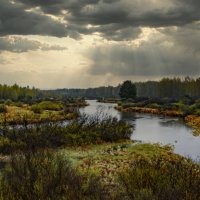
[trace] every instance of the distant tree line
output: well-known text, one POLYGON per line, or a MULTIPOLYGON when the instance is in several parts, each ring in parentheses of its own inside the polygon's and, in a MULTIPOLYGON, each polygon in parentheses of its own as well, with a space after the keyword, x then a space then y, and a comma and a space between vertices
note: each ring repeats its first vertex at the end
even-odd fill
POLYGON ((29 88, 29 86, 25 87, 21 87, 16 84, 12 85, 14 86, 2 85, 0 83, 0 99, 1 101, 8 100, 15 101, 13 102, 19 101, 24 102, 28 102, 32 100, 34 100, 40 96, 41 94, 40 90, 37 89, 33 87, 34 88, 29 88))
MULTIPOLYGON (((115 87, 111 86, 106 86, 94 88, 82 89, 67 89, 45 90, 41 90, 34 88, 30 88, 29 86, 25 87, 21 87, 16 84, 12 85, 14 86, 2 85, 0 83, 0 100, 7 100, 9 99, 13 101, 29 102, 40 99, 49 98, 57 99, 66 98, 78 98, 82 97, 90 99, 111 98, 119 98, 120 89, 122 85, 119 85, 115 87)), ((187 77, 183 79, 179 78, 164 78, 158 81, 137 82, 133 84, 136 86, 136 93, 138 97, 157 98, 170 98, 179 99, 185 97, 185 96, 193 98, 200 98, 200 78, 195 79, 193 78, 187 77)))
POLYGON ((137 91, 137 95, 140 97, 159 98, 170 98, 179 99, 185 97, 185 96, 193 98, 200 98, 200 78, 195 79, 188 77, 187 77, 183 79, 179 78, 172 78, 174 79, 166 78, 161 79, 163 80, 158 81, 154 81, 142 82, 136 83, 137 91))
MULTIPOLYGON (((137 92, 136 92, 138 97, 159 98, 171 98, 178 99, 182 98, 186 96, 193 98, 200 98, 200 78, 195 79, 188 77, 187 77, 183 79, 179 78, 164 78, 159 81, 155 81, 139 82, 134 83, 136 87, 137 92)), ((61 89, 48 91, 54 95, 58 95, 72 97, 83 97, 92 99, 105 98, 119 98, 119 94, 120 88, 123 85, 119 85, 116 87, 108 86, 95 88, 83 89, 61 89)))
POLYGON ((56 96, 63 96, 77 98, 83 97, 91 99, 106 98, 119 98, 119 94, 120 86, 115 87, 111 86, 107 86, 95 88, 81 89, 63 89, 51 90, 47 92, 51 93, 56 96))

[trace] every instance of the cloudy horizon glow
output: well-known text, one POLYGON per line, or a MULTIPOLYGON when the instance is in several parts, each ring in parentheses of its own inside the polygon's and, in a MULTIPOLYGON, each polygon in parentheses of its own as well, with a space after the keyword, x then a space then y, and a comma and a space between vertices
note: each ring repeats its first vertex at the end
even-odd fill
POLYGON ((23 86, 28 85, 46 89, 55 88, 82 88, 95 87, 103 85, 117 85, 121 82, 127 79, 135 81, 158 80, 163 77, 185 76, 200 77, 200 42, 199 38, 200 32, 200 0, 168 0, 164 1, 156 0, 42 0, 0 0, 0 84, 12 84, 16 83, 23 86))

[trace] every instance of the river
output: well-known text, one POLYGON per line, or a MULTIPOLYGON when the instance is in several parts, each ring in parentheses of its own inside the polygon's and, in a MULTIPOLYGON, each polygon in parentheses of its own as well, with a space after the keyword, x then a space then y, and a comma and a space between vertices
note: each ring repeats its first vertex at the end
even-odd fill
POLYGON ((192 135, 192 129, 185 124, 181 119, 177 118, 159 116, 155 115, 136 113, 127 113, 119 112, 114 109, 115 104, 101 103, 97 102, 94 100, 88 100, 89 106, 85 107, 80 110, 81 113, 91 114, 95 114, 99 110, 104 110, 102 111, 119 119, 125 120, 132 124, 134 127, 133 133, 131 137, 132 140, 138 140, 143 142, 158 143, 163 144, 161 145, 169 144, 174 146, 174 152, 184 156, 189 157, 195 160, 200 160, 200 136, 197 137, 192 135))

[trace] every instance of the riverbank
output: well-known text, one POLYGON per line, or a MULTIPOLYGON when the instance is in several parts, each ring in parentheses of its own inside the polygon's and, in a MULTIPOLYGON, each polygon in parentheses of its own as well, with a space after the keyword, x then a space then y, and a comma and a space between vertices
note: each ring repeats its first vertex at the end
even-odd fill
POLYGON ((193 128, 194 132, 193 130, 193 133, 195 136, 199 136, 200 134, 200 116, 194 115, 189 115, 184 118, 186 123, 193 128))
POLYGON ((104 98, 106 99, 98 99, 97 102, 104 103, 112 103, 116 104, 121 101, 120 100, 120 99, 104 98))
MULTIPOLYGON (((190 112, 188 112, 182 109, 172 109, 172 105, 170 109, 166 109, 163 105, 163 107, 161 106, 158 108, 154 108, 159 106, 154 104, 152 107, 141 107, 135 106, 132 104, 126 104, 124 105, 120 103, 116 106, 115 105, 115 109, 121 112, 131 112, 142 113, 146 113, 154 115, 160 115, 165 116, 182 118, 189 126, 193 128, 193 133, 195 136, 199 136, 200 134, 200 116, 194 113, 198 112, 195 109, 190 112)), ((193 104, 191 107, 193 106, 194 108, 193 104)))
POLYGON ((121 106, 115 106, 115 109, 121 112, 130 112, 145 113, 152 114, 161 115, 173 117, 182 117, 184 116, 182 112, 174 110, 162 110, 154 108, 137 107, 130 107, 124 108, 121 106))
POLYGON ((54 102, 56 101, 42 101, 42 102, 29 105, 30 104, 15 104, 7 105, 1 104, 2 110, 2 112, 0 112, 0 124, 16 125, 25 124, 23 123, 29 124, 33 124, 46 122, 51 121, 53 122, 67 120, 71 120, 77 118, 79 114, 78 113, 79 108, 81 108, 89 105, 84 101, 78 102, 80 101, 65 103, 60 101, 54 102))

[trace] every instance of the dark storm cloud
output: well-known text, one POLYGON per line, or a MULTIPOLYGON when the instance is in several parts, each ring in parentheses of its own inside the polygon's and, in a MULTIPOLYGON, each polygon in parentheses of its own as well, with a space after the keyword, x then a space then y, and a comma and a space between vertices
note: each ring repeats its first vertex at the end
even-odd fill
POLYGON ((45 35, 61 37, 66 36, 67 34, 66 30, 65 25, 52 19, 51 18, 44 15, 32 12, 29 12, 25 11, 25 6, 20 4, 15 4, 8 0, 0 0, 0 36, 11 35, 37 35, 45 35))
POLYGON ((50 45, 42 43, 37 41, 25 39, 26 38, 14 37, 0 37, 0 52, 5 51, 20 53, 25 52, 39 50, 47 51, 50 50, 62 50, 66 49, 66 48, 56 45, 50 45))
POLYGON ((112 74, 115 76, 167 76, 174 75, 172 76, 185 75, 200 75, 200 54, 196 54, 189 49, 183 48, 179 42, 172 44, 167 40, 166 36, 162 36, 166 39, 162 38, 157 40, 152 38, 152 41, 144 42, 141 46, 137 47, 132 47, 125 45, 108 45, 102 46, 95 48, 90 51, 88 56, 93 63, 89 69, 89 73, 93 75, 99 75, 112 74))
POLYGON ((97 32, 101 33, 101 36, 109 40, 129 40, 134 39, 140 34, 140 27, 155 27, 178 26, 182 26, 200 20, 200 14, 199 9, 200 5, 199 0, 173 0, 163 1, 141 0, 64 0, 15 0, 15 2, 21 3, 19 9, 19 5, 8 3, 10 1, 0 0, 1 4, 7 4, 7 12, 5 12, 5 5, 0 11, 4 9, 4 14, 0 14, 0 19, 7 13, 13 13, 14 17, 10 14, 7 18, 7 27, 5 24, 6 19, 4 18, 3 23, 4 27, 1 32, 5 34, 32 34, 40 34, 44 35, 47 34, 57 36, 62 36, 67 35, 76 39, 80 39, 82 34, 91 34, 97 32), (23 10, 26 9, 30 9, 39 7, 43 13, 59 16, 65 19, 68 26, 65 28, 63 24, 54 21, 49 17, 34 12, 28 13, 23 10), (17 13, 23 14, 24 18, 18 17, 19 29, 15 26, 17 17, 14 13, 17 13), (28 25, 28 20, 33 28, 28 29, 21 27, 24 23, 26 28, 28 25), (92 27, 87 27, 88 23, 94 26, 92 27), (39 25, 36 21, 40 21, 39 25))
POLYGON ((190 24, 186 26, 182 27, 170 28, 166 28, 160 31, 162 33, 166 36, 167 40, 169 40, 176 44, 178 44, 184 50, 198 54, 200 53, 200 38, 199 40, 200 32, 200 22, 192 24, 190 24))
POLYGON ((200 20, 200 14, 199 9, 200 5, 199 0, 169 0, 164 2, 160 1, 155 2, 147 0, 100 0, 60 0, 56 1, 50 0, 51 1, 45 0, 41 1, 37 0, 17 0, 22 2, 26 6, 30 8, 39 6, 44 13, 50 13, 50 14, 63 16, 68 23, 68 27, 67 30, 72 33, 81 34, 90 34, 94 32, 100 32, 102 36, 108 39, 118 40, 120 38, 125 39, 128 35, 128 39, 131 39, 130 35, 132 31, 135 27, 137 32, 138 27, 154 27, 177 26, 182 26, 200 20), (93 27, 89 29, 87 27, 88 23, 95 26, 100 26, 99 28, 93 27), (109 27, 109 31, 106 31, 106 27, 110 25, 114 25, 109 27), (68 14, 65 15, 61 12, 65 10, 68 14), (116 25, 119 27, 116 32, 116 25), (131 30, 129 34, 127 32, 127 30, 131 30), (109 37, 113 34, 113 38, 109 37), (73 27, 77 27, 74 30, 73 27), (169 2, 168 4, 165 2, 169 2))

